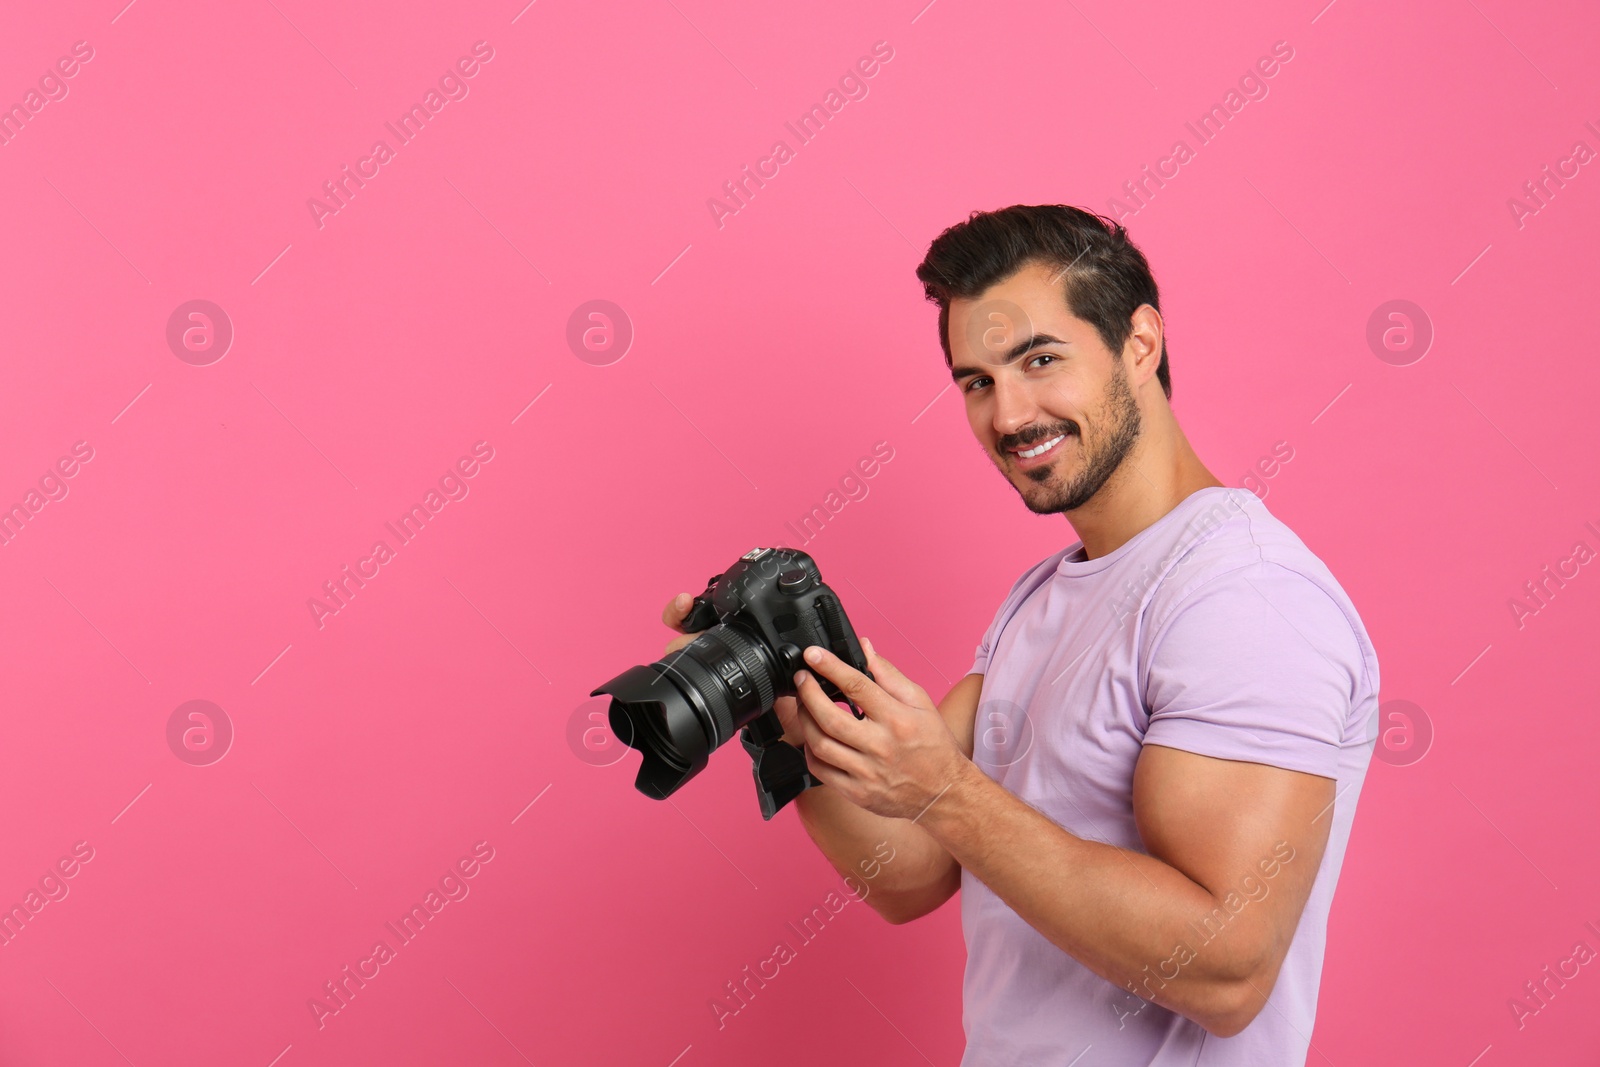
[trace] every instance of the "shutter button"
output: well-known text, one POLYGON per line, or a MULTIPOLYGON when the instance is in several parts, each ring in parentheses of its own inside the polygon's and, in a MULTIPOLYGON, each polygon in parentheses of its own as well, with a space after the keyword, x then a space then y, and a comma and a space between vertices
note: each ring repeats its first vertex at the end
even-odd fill
POLYGON ((780 573, 778 583, 780 590, 790 594, 797 594, 809 588, 811 581, 811 574, 803 568, 789 568, 780 573))

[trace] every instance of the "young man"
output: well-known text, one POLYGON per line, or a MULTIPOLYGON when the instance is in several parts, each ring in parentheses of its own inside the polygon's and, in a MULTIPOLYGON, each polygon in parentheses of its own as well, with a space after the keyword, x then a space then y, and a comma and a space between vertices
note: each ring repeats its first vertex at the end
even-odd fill
MULTIPOLYGON (((807 671, 777 711, 823 785, 795 801, 808 834, 842 874, 887 838, 897 858, 883 868, 869 901, 889 922, 904 923, 936 909, 959 888, 968 959, 964 979, 965 1067, 1066 1064, 1092 1048, 1084 1063, 1203 1067, 1304 1064, 1314 1020, 1328 913, 1370 753, 1379 682, 1377 658, 1355 609, 1323 563, 1249 491, 1225 487, 1198 459, 1174 418, 1159 296, 1145 259, 1116 222, 1068 206, 1017 206, 973 216, 938 236, 916 274, 940 309, 941 343, 976 439, 1033 513, 1063 513, 1079 539, 1023 572, 999 607, 967 676, 938 703, 869 648, 874 683, 822 649, 806 650, 811 669, 835 682, 868 716, 861 721, 830 701, 807 671)), ((675 629, 690 599, 680 594, 663 614, 675 629)))

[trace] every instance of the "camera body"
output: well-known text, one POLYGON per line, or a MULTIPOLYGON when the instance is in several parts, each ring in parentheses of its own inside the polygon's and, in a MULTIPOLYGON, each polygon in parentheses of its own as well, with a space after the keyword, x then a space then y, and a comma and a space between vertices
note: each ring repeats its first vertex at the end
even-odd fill
MULTIPOLYGON (((768 819, 802 791, 822 783, 808 772, 802 752, 782 740, 783 728, 773 708, 777 698, 796 696, 793 675, 805 666, 801 653, 809 644, 824 647, 870 678, 864 652, 836 594, 823 582, 815 561, 805 552, 788 548, 755 548, 708 582, 683 621, 684 632, 702 631, 691 643, 655 663, 634 667, 592 691, 613 696, 608 718, 615 736, 644 755, 635 785, 644 794, 663 800, 705 767, 710 753, 738 732, 750 756, 763 818, 768 819)), ((832 682, 813 671, 814 678, 831 700, 850 703, 832 682)), ((859 719, 865 715, 851 703, 852 713, 859 719)))

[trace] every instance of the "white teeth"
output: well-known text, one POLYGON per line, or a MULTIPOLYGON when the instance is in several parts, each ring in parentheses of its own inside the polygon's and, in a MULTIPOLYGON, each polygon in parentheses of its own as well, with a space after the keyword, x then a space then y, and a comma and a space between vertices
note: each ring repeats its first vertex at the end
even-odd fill
POLYGON ((1018 452, 1018 455, 1025 458, 1032 458, 1042 454, 1054 447, 1065 439, 1065 435, 1061 435, 1031 449, 1018 452))

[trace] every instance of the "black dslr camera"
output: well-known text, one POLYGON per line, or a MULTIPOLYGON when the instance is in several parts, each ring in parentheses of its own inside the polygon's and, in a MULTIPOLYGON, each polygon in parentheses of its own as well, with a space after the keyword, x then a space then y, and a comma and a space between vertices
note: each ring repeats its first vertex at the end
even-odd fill
MULTIPOLYGON (((773 707, 777 698, 797 695, 792 676, 803 667, 802 650, 811 644, 824 647, 870 678, 865 655, 836 595, 822 582, 816 564, 806 552, 786 548, 754 548, 724 572, 711 578, 682 623, 686 632, 704 631, 686 646, 649 665, 633 666, 589 695, 610 694, 609 726, 620 741, 644 753, 635 786, 648 796, 664 800, 707 766, 708 755, 742 728, 741 739, 751 758, 762 815, 767 821, 803 790, 823 784, 808 771, 802 751, 782 740, 783 727, 773 707)), ((832 700, 849 704, 857 720, 866 717, 832 682, 813 671, 817 683, 832 700)))

